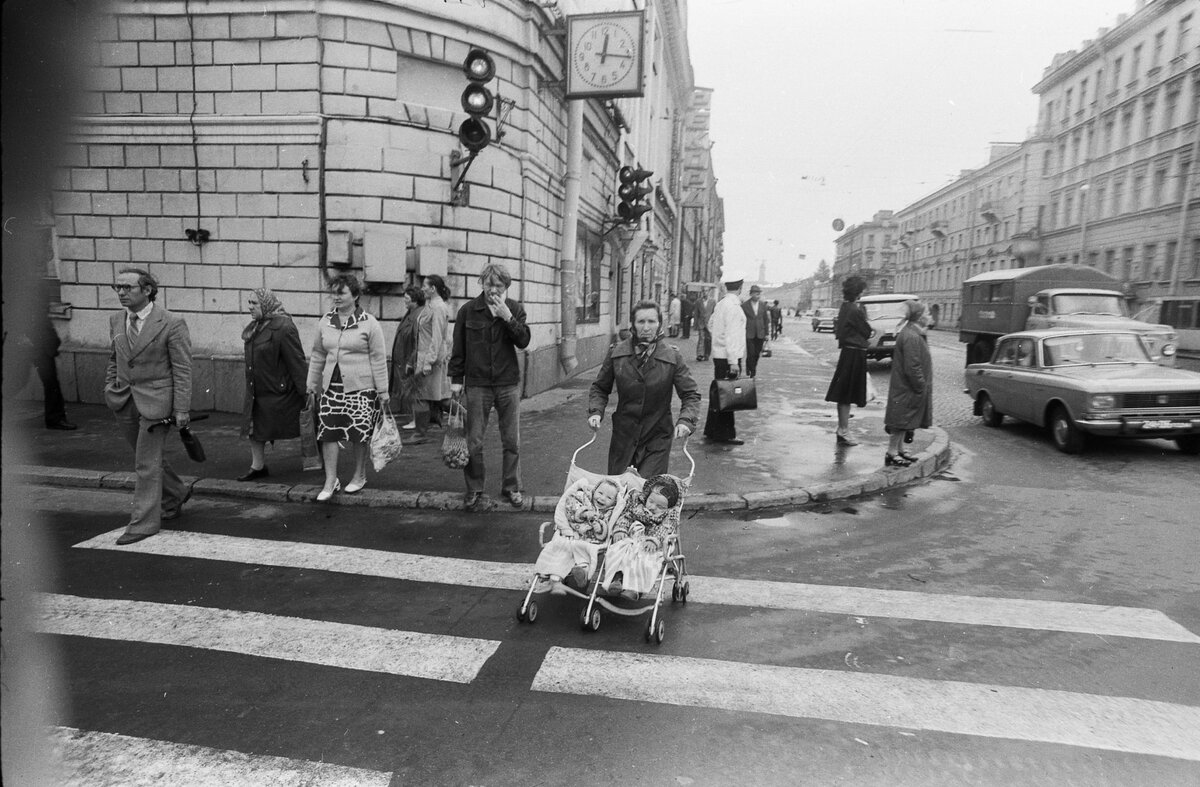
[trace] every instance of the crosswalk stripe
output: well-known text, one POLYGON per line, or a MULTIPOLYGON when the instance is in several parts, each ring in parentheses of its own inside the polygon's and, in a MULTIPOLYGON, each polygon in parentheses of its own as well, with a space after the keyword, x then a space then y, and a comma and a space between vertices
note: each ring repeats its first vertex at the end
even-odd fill
POLYGON ((1029 688, 765 665, 694 658, 551 647, 533 682, 532 690, 746 712, 1057 744, 1200 761, 1200 708, 1156 701, 1029 688))
MULTIPOLYGON (((1078 603, 930 593, 689 575, 693 600, 699 603, 792 610, 1078 633, 1200 644, 1200 637, 1157 610, 1078 603)), ((534 565, 408 554, 331 545, 275 541, 165 530, 153 538, 123 547, 119 551, 293 568, 303 568, 394 579, 510 590, 526 589, 534 565)), ((113 550, 119 529, 79 543, 78 548, 113 550)))
POLYGON ((391 774, 358 768, 281 757, 245 754, 238 752, 102 732, 95 732, 63 727, 52 730, 62 763, 63 786, 120 784, 124 787, 180 784, 192 787, 227 787, 231 785, 271 785, 275 787, 386 787, 391 781, 391 774))
POLYGON ((499 641, 385 629, 259 613, 149 602, 43 594, 40 600, 39 632, 53 634, 192 647, 343 668, 469 684, 500 645, 499 641))

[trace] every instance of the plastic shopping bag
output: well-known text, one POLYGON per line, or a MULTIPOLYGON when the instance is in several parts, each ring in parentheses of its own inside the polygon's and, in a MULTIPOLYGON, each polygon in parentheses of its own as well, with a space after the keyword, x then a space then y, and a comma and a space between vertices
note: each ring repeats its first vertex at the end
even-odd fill
POLYGON ((402 446, 400 433, 394 418, 388 409, 384 407, 370 442, 370 454, 375 471, 379 472, 390 462, 400 455, 402 446))
POLYGON ((306 471, 323 469, 323 462, 317 440, 317 408, 316 397, 309 392, 304 408, 299 413, 299 425, 302 459, 302 469, 306 471))

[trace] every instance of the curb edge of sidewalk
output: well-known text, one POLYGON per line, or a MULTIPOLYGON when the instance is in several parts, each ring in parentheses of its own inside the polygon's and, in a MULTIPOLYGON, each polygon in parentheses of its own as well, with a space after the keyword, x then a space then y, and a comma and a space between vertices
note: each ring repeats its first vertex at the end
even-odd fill
MULTIPOLYGON (((796 506, 851 498, 910 483, 935 474, 950 465, 951 445, 945 430, 931 426, 932 442, 910 467, 883 469, 853 478, 805 487, 745 493, 711 493, 691 495, 684 505, 684 511, 739 511, 796 506)), ((313 484, 244 483, 233 480, 182 476, 195 494, 279 502, 313 502, 321 487, 313 484)), ((365 489, 353 495, 340 494, 324 505, 400 508, 452 511, 463 509, 463 495, 452 492, 365 489)), ((21 465, 13 469, 14 477, 23 483, 82 488, 133 489, 136 476, 130 471, 102 471, 28 465, 21 465)), ((526 511, 553 512, 559 497, 550 495, 530 495, 520 510, 499 502, 487 513, 526 511)))

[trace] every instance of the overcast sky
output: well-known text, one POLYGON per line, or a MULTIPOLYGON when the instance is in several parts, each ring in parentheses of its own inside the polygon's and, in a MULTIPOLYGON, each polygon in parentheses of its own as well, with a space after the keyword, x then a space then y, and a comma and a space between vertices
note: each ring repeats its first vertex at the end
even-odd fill
POLYGON ((1101 27, 1113 27, 1117 14, 1134 12, 1134 0, 689 0, 689 42, 697 85, 714 88, 712 127, 714 165, 726 211, 725 260, 756 280, 760 262, 766 262, 768 281, 790 281, 810 274, 822 258, 834 262, 834 218, 842 218, 847 226, 869 220, 878 209, 898 210, 955 179, 960 171, 986 164, 989 142, 1021 142, 1037 118, 1037 97, 1030 91, 1056 53, 1077 49, 1101 27))

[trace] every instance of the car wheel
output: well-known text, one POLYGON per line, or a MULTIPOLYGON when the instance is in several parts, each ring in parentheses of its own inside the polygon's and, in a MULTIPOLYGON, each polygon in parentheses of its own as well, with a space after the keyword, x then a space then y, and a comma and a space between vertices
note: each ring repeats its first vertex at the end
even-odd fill
POLYGON ((1074 423, 1069 414, 1063 406, 1057 405, 1053 408, 1048 422, 1052 438, 1056 447, 1062 452, 1070 454, 1080 453, 1083 449, 1085 436, 1074 423))
POLYGON ((1005 416, 997 410, 994 404, 988 395, 985 393, 980 395, 980 411, 984 425, 995 428, 1001 426, 1005 416))
POLYGON ((1200 455, 1200 436, 1187 436, 1174 439, 1181 452, 1187 455, 1200 455))

